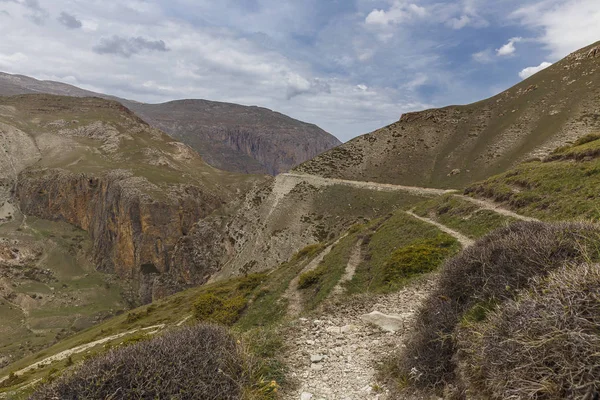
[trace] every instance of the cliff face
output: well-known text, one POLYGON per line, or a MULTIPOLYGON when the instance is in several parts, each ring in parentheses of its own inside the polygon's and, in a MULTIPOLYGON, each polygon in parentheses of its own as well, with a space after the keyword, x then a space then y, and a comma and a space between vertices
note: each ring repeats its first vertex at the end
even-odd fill
POLYGON ((340 144, 339 140, 315 125, 302 122, 276 112, 261 107, 248 107, 235 104, 214 102, 203 100, 183 100, 154 105, 131 102, 124 103, 149 123, 165 131, 175 138, 192 147, 212 165, 218 168, 231 171, 249 173, 267 173, 273 175, 284 172, 309 159, 340 144))
POLYGON ((209 166, 191 149, 146 124, 120 104, 99 99, 76 99, 42 95, 7 98, 0 101, 8 115, 0 115, 2 146, 7 157, 2 163, 11 169, 4 176, 7 201, 13 203, 25 214, 49 220, 67 222, 88 232, 93 243, 91 254, 97 269, 103 272, 114 274, 131 283, 138 291, 138 300, 145 302, 204 281, 206 273, 202 264, 188 265, 186 257, 172 262, 173 250, 178 240, 187 235, 193 226, 227 201, 241 194, 260 178, 223 172, 209 166), (14 159, 9 151, 16 143, 28 143, 30 147, 18 145, 23 149, 31 148, 27 155, 18 153, 20 160, 14 159))
MULTIPOLYGON (((98 269, 104 272, 115 274, 138 284, 141 300, 146 302, 152 299, 153 281, 149 276, 157 277, 163 274, 187 277, 176 270, 186 265, 171 265, 171 258, 173 247, 179 238, 186 235, 195 223, 222 204, 219 199, 193 186, 185 185, 172 189, 164 199, 158 201, 141 192, 139 186, 151 185, 147 182, 123 172, 110 173, 100 177, 84 174, 76 174, 60 170, 21 173, 16 193, 22 212, 46 219, 66 221, 88 232, 93 242, 93 260, 98 269)), ((183 281, 188 284, 197 283, 194 275, 183 281)))

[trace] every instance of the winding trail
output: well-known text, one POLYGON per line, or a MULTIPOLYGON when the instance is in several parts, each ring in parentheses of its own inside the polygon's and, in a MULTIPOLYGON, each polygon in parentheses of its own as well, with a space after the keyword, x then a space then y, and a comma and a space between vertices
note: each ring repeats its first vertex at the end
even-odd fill
MULTIPOLYGON (((78 354, 86 351, 91 348, 120 338, 140 331, 149 331, 148 334, 154 334, 165 328, 165 324, 156 325, 124 332, 110 336, 91 342, 65 350, 28 366, 20 370, 14 372, 15 375, 21 375, 35 369, 39 366, 49 364, 57 361, 61 361, 75 354, 78 354)), ((0 377, 0 383, 4 382, 9 376, 0 377)))
POLYGON ((456 190, 452 190, 420 187, 399 185, 388 184, 364 181, 357 181, 332 178, 326 178, 314 175, 294 173, 286 173, 279 175, 282 176, 291 177, 319 186, 342 185, 365 189, 390 192, 401 191, 412 193, 417 195, 432 196, 452 193, 456 193, 456 190))
POLYGON ((301 293, 298 287, 298 283, 301 275, 312 270, 316 269, 323 260, 331 251, 334 246, 348 235, 344 235, 324 249, 304 267, 302 271, 291 281, 282 297, 288 300, 288 311, 287 313, 289 317, 294 318, 298 317, 302 311, 302 302, 301 293))
POLYGON ((435 221, 428 218, 422 217, 415 214, 411 211, 406 211, 406 214, 421 221, 435 226, 442 231, 452 236, 458 240, 464 248, 468 247, 473 245, 474 241, 466 236, 440 223, 435 221))
POLYGON ((523 221, 536 222, 540 222, 540 220, 535 218, 521 215, 506 209, 497 204, 492 201, 479 199, 463 195, 455 194, 453 196, 469 202, 470 202, 479 206, 483 209, 491 210, 499 214, 517 219, 523 221))

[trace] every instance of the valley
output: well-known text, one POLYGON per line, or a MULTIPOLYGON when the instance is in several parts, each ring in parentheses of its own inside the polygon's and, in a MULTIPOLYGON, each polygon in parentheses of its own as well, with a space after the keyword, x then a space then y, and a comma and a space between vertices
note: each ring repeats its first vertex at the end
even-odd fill
MULTIPOLYGON (((0 97, 0 351, 0 398, 24 399, 46 391, 60 393, 76 383, 96 391, 78 371, 92 362, 107 362, 203 324, 223 326, 238 360, 229 372, 239 380, 237 398, 247 400, 450 399, 505 398, 522 398, 527 389, 542 399, 581 398, 581 394, 597 395, 594 362, 569 364, 556 338, 564 338, 578 355, 597 345, 597 298, 592 296, 598 282, 600 131, 597 120, 599 44, 579 50, 499 95, 473 104, 405 114, 396 123, 337 146, 320 130, 318 145, 308 151, 309 134, 297 136, 304 141, 297 153, 267 143, 250 157, 247 133, 232 134, 215 127, 212 143, 200 151, 180 137, 192 131, 188 119, 220 122, 214 104, 195 101, 156 106, 168 109, 144 116, 143 107, 100 98, 32 94, 0 97), (219 170, 233 153, 219 160, 202 157, 202 150, 215 155, 226 140, 246 156, 219 170), (543 374, 518 381, 505 382, 505 377, 521 366, 543 374), (573 385, 574 374, 562 373, 576 367, 581 386, 573 385), (524 367, 521 357, 536 353, 524 367), (526 324, 530 314, 536 324, 526 324)), ((4 90, 61 90, 70 95, 81 96, 80 89, 20 77, 4 90)), ((138 360, 134 371, 162 363, 157 360, 138 360)))

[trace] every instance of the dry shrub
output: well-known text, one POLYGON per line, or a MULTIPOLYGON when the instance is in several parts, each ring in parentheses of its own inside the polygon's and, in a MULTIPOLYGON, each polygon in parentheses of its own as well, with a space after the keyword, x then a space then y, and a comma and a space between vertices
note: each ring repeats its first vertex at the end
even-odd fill
POLYGON ((466 324, 460 328, 457 337, 458 352, 457 356, 459 377, 468 390, 468 398, 501 399, 530 399, 547 400, 595 398, 599 395, 600 385, 600 266, 596 264, 584 264, 576 267, 562 268, 552 273, 546 279, 537 278, 529 291, 516 300, 508 300, 497 310, 489 314, 485 322, 466 324))
POLYGON ((495 305, 515 297, 517 291, 528 288, 533 277, 545 275, 563 265, 566 261, 577 262, 587 261, 588 257, 597 258, 596 244, 600 242, 600 229, 597 225, 582 223, 568 223, 550 224, 534 222, 519 222, 495 231, 444 264, 436 289, 425 302, 418 314, 415 328, 403 353, 391 360, 387 371, 392 379, 399 381, 408 381, 422 387, 440 387, 454 381, 454 368, 452 358, 456 352, 456 344, 453 337, 456 326, 464 319, 485 320, 487 311, 495 305))
POLYGON ((252 384, 246 369, 243 351, 226 329, 216 326, 200 324, 194 327, 183 328, 150 340, 110 351, 106 354, 90 360, 51 383, 43 386, 30 397, 31 400, 44 400, 55 399, 66 400, 89 399, 190 399, 217 400, 240 399, 246 388, 252 384))

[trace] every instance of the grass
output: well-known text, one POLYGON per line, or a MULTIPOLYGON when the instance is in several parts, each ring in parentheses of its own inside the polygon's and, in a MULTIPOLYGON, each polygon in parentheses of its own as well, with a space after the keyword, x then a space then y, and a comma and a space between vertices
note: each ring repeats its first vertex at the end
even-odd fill
POLYGON ((349 293, 386 293, 395 291, 404 286, 411 278, 436 269, 444 259, 456 253, 460 247, 457 241, 451 236, 441 232, 435 227, 407 215, 403 211, 399 211, 382 220, 375 221, 362 233, 365 238, 363 242, 363 262, 359 265, 353 278, 347 285, 349 293))
POLYGON ((344 273, 351 254, 358 239, 358 231, 341 239, 323 259, 316 269, 300 275, 299 282, 299 287, 302 291, 303 305, 304 310, 308 311, 316 309, 329 295, 338 283, 344 273))
POLYGON ((459 232, 472 239, 477 239, 489 233, 494 230, 516 221, 514 218, 502 215, 491 210, 482 209, 472 203, 449 194, 419 203, 414 207, 413 212, 418 215, 423 217, 430 218, 459 232))
POLYGON ((547 160, 541 161, 526 162, 504 173, 468 187, 464 193, 476 196, 485 197, 504 204, 522 214, 549 221, 572 220, 600 220, 600 146, 600 140, 595 136, 590 136, 572 145, 557 149, 547 160))
MULTIPOLYGON (((298 254, 268 276, 261 274, 245 276, 190 289, 122 314, 60 341, 42 352, 30 355, 0 370, 0 377, 13 371, 17 371, 42 359, 68 349, 113 335, 160 324, 172 326, 195 314, 197 320, 221 322, 230 325, 235 335, 246 341, 250 351, 258 360, 262 360, 259 368, 268 388, 272 381, 276 381, 278 386, 284 382, 284 365, 278 360, 283 344, 278 333, 287 310, 287 305, 281 298, 289 283, 304 267, 310 260, 318 246, 311 246, 298 254)), ((132 333, 105 344, 94 347, 87 352, 73 355, 71 360, 76 364, 87 357, 102 354, 112 347, 137 340, 138 333, 132 333)), ((46 365, 25 375, 26 380, 23 384, 45 376, 50 370, 58 365, 62 369, 62 362, 46 365)))
MULTIPOLYGON (((0 236, 13 240, 18 240, 22 252, 26 249, 40 249, 39 259, 27 264, 21 271, 30 271, 31 273, 7 275, 13 291, 26 299, 30 298, 36 301, 27 300, 28 308, 25 314, 19 308, 5 300, 0 300, 0 318, 7 323, 7 327, 0 329, 0 353, 18 359, 39 351, 66 337, 103 319, 126 307, 122 285, 111 277, 96 271, 86 258, 92 245, 86 233, 68 224, 29 217, 27 221, 27 228, 16 230, 20 225, 20 218, 0 226, 0 236)), ((10 269, 3 269, 3 274, 10 273, 10 269)))

